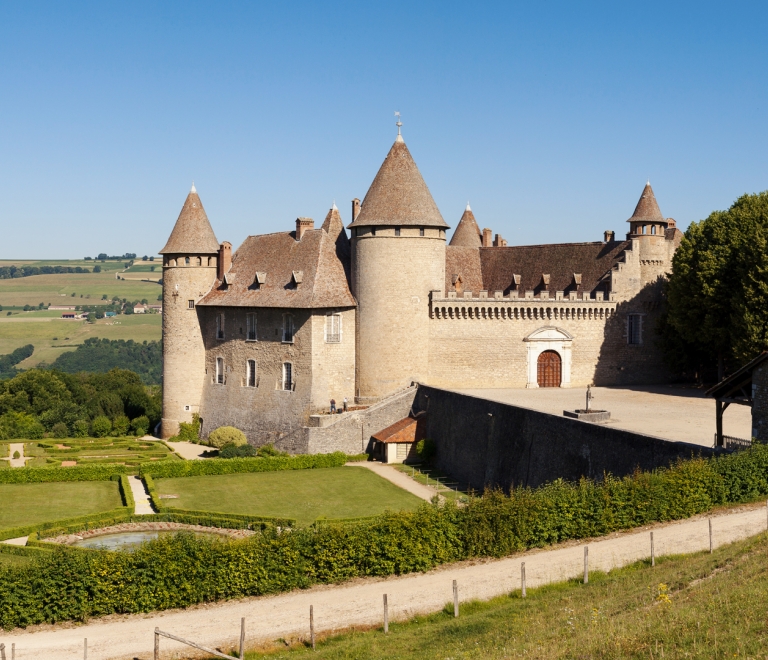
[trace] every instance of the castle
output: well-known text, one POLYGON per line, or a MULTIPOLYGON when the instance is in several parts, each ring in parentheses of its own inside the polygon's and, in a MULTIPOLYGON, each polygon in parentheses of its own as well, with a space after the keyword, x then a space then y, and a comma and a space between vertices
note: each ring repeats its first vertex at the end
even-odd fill
POLYGON ((317 414, 346 399, 351 408, 371 406, 416 382, 447 388, 560 387, 658 382, 666 375, 652 336, 662 301, 662 284, 682 235, 671 218, 663 218, 650 185, 646 185, 629 223, 629 231, 623 241, 607 230, 601 242, 513 246, 487 228, 481 231, 468 204, 448 243, 447 226, 399 131, 397 137, 362 202, 353 199, 349 238, 335 203, 318 229, 311 218, 297 218, 294 231, 249 236, 233 255, 231 243, 217 241, 194 185, 163 250, 163 437, 171 436, 196 413, 201 416, 203 437, 218 426, 231 425, 243 430, 252 444, 272 443, 298 451, 321 451, 297 440, 317 414))

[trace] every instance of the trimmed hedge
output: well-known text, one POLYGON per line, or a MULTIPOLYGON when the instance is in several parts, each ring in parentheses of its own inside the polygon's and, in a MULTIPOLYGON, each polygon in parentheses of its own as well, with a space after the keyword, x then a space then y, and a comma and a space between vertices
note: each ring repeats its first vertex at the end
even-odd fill
POLYGON ((572 539, 596 536, 653 522, 684 518, 722 504, 744 502, 768 496, 768 446, 756 445, 742 453, 706 460, 700 458, 678 462, 670 468, 618 478, 606 476, 603 481, 555 482, 537 489, 517 488, 507 495, 497 490, 469 500, 466 506, 425 504, 415 511, 389 512, 370 520, 351 524, 325 523, 288 532, 270 526, 249 539, 233 541, 203 538, 184 533, 165 536, 130 553, 54 551, 34 559, 30 566, 0 568, 0 626, 5 628, 120 613, 148 612, 231 598, 267 594, 365 576, 381 576, 427 570, 447 562, 480 557, 498 557, 524 549, 572 539))
POLYGON ((30 535, 36 533, 40 536, 55 536, 59 534, 86 529, 124 522, 130 518, 132 513, 126 506, 121 508, 94 514, 53 521, 20 527, 0 529, 0 541, 30 535))
POLYGON ((109 481, 113 476, 128 473, 128 468, 122 465, 108 464, 95 464, 93 465, 65 467, 31 467, 17 468, 0 472, 0 483, 11 483, 15 484, 24 483, 59 482, 80 481, 109 481))
POLYGON ((322 468, 340 467, 350 460, 349 456, 341 452, 335 452, 330 454, 305 455, 258 458, 209 459, 196 461, 176 461, 164 463, 152 463, 141 465, 139 472, 140 476, 150 475, 155 478, 176 478, 180 477, 227 474, 322 468))

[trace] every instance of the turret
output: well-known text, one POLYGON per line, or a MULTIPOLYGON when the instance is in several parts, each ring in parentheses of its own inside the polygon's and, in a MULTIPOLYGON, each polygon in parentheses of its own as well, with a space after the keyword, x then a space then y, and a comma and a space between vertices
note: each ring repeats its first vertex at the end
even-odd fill
POLYGON ((372 402, 415 380, 424 380, 428 372, 429 300, 432 290, 442 295, 445 284, 445 233, 448 229, 399 131, 398 136, 371 185, 354 220, 349 226, 352 232, 352 291, 358 302, 357 321, 357 397, 360 402, 372 402))
POLYGON ((205 372, 205 352, 196 304, 210 289, 217 277, 217 265, 220 248, 196 190, 193 184, 166 245, 160 252, 163 257, 163 393, 162 438, 178 434, 180 422, 191 422, 193 414, 199 411, 205 372))
POLYGON ((627 239, 645 235, 653 235, 664 236, 667 227, 667 223, 662 214, 649 181, 646 184, 632 216, 626 221, 630 223, 630 230, 627 235, 627 239))

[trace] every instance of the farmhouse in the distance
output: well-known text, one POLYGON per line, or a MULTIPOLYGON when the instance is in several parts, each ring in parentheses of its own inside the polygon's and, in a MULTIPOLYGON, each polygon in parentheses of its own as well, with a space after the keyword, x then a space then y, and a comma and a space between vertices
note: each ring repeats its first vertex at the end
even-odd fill
POLYGON ((661 285, 681 236, 672 219, 663 217, 649 183, 643 190, 624 239, 617 240, 612 230, 595 242, 514 246, 478 225, 468 204, 452 236, 400 133, 362 201, 353 200, 349 237, 335 204, 318 228, 310 218, 297 218, 291 231, 249 236, 233 254, 230 243, 218 241, 193 185, 163 250, 163 310, 164 392, 162 433, 165 438, 178 432, 179 424, 200 413, 203 436, 220 425, 238 426, 256 446, 269 442, 296 450, 298 437, 311 424, 311 416, 328 408, 330 399, 353 406, 371 406, 417 381, 439 387, 558 387, 659 382, 667 376, 650 336, 661 304, 661 285))

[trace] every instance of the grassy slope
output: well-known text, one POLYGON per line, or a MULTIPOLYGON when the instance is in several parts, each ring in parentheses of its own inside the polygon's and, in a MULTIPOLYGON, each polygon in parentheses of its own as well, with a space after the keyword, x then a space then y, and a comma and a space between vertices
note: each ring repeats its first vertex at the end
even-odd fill
MULTIPOLYGON (((589 586, 572 581, 529 591, 524 601, 518 592, 485 603, 462 604, 460 619, 453 619, 452 604, 444 612, 390 626, 390 634, 385 637, 380 629, 366 632, 351 632, 322 642, 315 653, 303 647, 266 654, 275 660, 307 656, 334 659, 351 658, 416 660, 536 658, 540 660, 582 658, 765 658, 768 639, 765 605, 768 595, 768 535, 763 535, 719 549, 714 553, 662 558, 653 569, 647 561, 607 574, 591 573, 589 586)), ((264 654, 251 653, 245 657, 255 660, 264 654)))
POLYGON ((117 482, 86 482, 23 484, 0 484, 0 528, 8 528, 73 517, 114 509, 122 505, 117 482))
MULTIPOLYGON (((61 354, 90 337, 143 341, 161 340, 162 315, 157 314, 123 315, 109 319, 102 319, 93 324, 80 321, 60 320, 60 312, 55 316, 50 312, 22 312, 8 317, 3 311, 0 315, 0 354, 6 354, 24 345, 31 343, 35 346, 34 354, 17 366, 21 368, 31 368, 44 361, 50 364, 61 354)), ((1 285, 8 280, 0 280, 1 285)))
POLYGON ((164 479, 156 481, 159 494, 177 494, 180 498, 167 501, 174 508, 296 518, 300 524, 308 524, 320 517, 343 518, 376 515, 388 508, 393 510, 414 509, 421 503, 419 499, 364 468, 343 467, 322 469, 164 479))

